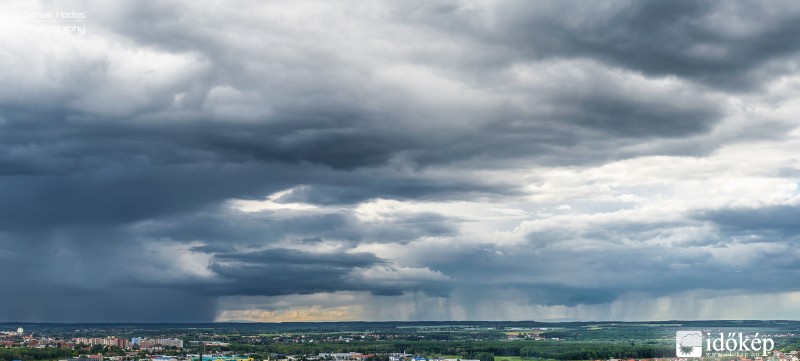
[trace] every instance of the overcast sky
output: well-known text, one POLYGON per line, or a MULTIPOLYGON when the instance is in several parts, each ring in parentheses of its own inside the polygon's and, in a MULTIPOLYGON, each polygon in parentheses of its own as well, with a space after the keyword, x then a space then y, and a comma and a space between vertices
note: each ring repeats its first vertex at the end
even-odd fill
POLYGON ((800 319, 800 6, 796 2, 640 1, 202 1, 10 1, 0 7, 0 321, 62 321, 533 320, 800 319))

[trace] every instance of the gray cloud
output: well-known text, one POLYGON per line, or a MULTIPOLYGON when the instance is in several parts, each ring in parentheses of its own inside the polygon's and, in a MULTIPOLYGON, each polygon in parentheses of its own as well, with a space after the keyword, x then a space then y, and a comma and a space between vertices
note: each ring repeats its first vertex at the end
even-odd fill
POLYGON ((756 208, 734 208, 706 211, 699 214, 698 218, 712 222, 720 227, 726 232, 735 235, 745 236, 750 235, 766 236, 770 239, 781 241, 789 239, 796 239, 800 231, 800 226, 797 221, 800 216, 800 207, 787 205, 776 205, 756 208))
POLYGON ((489 11, 489 15, 471 10, 469 5, 460 5, 456 3, 416 5, 399 10, 397 14, 446 31, 477 38, 502 49, 514 59, 577 57, 594 59, 656 76, 676 76, 711 86, 735 91, 750 90, 777 76, 791 72, 792 56, 800 50, 800 43, 796 38, 798 10, 794 4, 785 3, 757 4, 717 4, 686 1, 648 1, 644 2, 606 1, 589 8, 578 2, 562 2, 552 1, 525 3, 509 1, 489 11))
MULTIPOLYGON (((89 32, 83 37, 61 34, 59 46, 45 49, 44 35, 21 31, 0 36, 9 46, 9 56, 1 57, 0 124, 0 260, 23 276, 0 275, 8 292, 59 299, 31 304, 14 297, 0 300, 0 319, 29 321, 213 320, 219 297, 308 295, 352 291, 392 300, 419 293, 431 298, 486 294, 495 289, 519 291, 531 305, 603 304, 637 291, 659 297, 700 288, 728 290, 739 288, 739 276, 725 275, 713 283, 704 275, 723 270, 772 280, 744 290, 777 292, 796 289, 797 283, 781 281, 781 275, 798 272, 793 264, 763 262, 793 249, 798 211, 793 205, 749 209, 692 205, 683 211, 683 199, 656 188, 622 190, 627 179, 605 182, 606 174, 588 175, 581 187, 565 188, 557 172, 598 168, 644 157, 686 156, 703 162, 732 145, 792 142, 791 86, 773 81, 794 76, 794 57, 798 50, 796 6, 653 1, 584 3, 546 2, 356 4, 335 2, 283 13, 291 4, 241 3, 242 9, 191 6, 178 0, 155 4, 90 2, 69 4, 88 13, 89 32), (608 213, 638 205, 636 198, 661 200, 673 196, 679 206, 664 204, 671 219, 585 221, 598 209, 608 213), (575 211, 561 227, 527 231, 524 224, 575 211), (264 201, 271 207, 251 212, 232 208, 230 200, 264 201), (741 248, 767 240, 774 248, 759 250, 741 248), (766 101, 758 97, 769 86, 777 87, 766 101), (788 103, 790 108, 760 117, 788 103), (749 257, 735 267, 730 259, 749 257)), ((796 175, 796 165, 786 160, 769 177, 796 175)), ((680 182, 663 171, 664 185, 680 182)), ((617 173, 636 175, 638 169, 625 168, 617 173)))
POLYGON ((134 319, 138 322, 190 322, 198 320, 211 320, 215 315, 215 302, 213 298, 167 288, 147 288, 119 286, 100 291, 93 291, 66 288, 53 284, 39 284, 35 287, 15 286, 3 301, 3 307, 0 313, 2 319, 11 321, 38 322, 129 322, 134 319), (155 299, 159 302, 148 302, 155 299))
POLYGON ((222 285, 204 289, 217 295, 264 295, 269 296, 291 294, 303 294, 352 290, 353 286, 347 284, 347 274, 355 267, 368 267, 381 262, 375 256, 368 254, 347 254, 341 253, 317 255, 291 250, 274 249, 255 253, 241 254, 222 254, 215 257, 216 263, 210 268, 223 278, 222 285))

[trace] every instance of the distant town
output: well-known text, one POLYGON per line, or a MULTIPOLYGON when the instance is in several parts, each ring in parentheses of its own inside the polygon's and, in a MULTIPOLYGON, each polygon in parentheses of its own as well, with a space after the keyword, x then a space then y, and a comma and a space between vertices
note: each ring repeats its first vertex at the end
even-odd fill
MULTIPOLYGON (((0 326, 0 361, 253 361, 276 360, 299 361, 513 361, 560 360, 643 361, 692 361, 675 355, 674 330, 686 327, 716 332, 743 326, 716 321, 708 324, 642 323, 561 323, 557 324, 471 323, 340 323, 266 324, 206 324, 193 327, 177 325, 100 325, 28 324, 24 327, 0 326)), ((775 339, 777 347, 766 356, 735 354, 702 358, 729 361, 799 361, 800 339, 800 323, 754 323, 744 325, 747 330, 761 330, 761 334, 775 339)))

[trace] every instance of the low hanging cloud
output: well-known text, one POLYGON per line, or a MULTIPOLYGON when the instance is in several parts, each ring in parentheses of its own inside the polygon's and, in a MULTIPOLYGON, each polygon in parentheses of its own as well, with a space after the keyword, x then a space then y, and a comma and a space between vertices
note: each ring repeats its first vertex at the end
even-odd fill
POLYGON ((363 319, 597 319, 734 318, 741 309, 720 304, 760 299, 782 312, 765 317, 796 317, 797 266, 798 132, 797 22, 800 8, 788 2, 750 4, 604 1, 590 4, 552 1, 308 3, 213 2, 199 8, 187 2, 11 2, 2 13, 0 94, 0 262, 16 272, 0 274, 9 296, 0 300, 0 319, 15 321, 161 321, 363 319), (85 13, 84 33, 37 31, 27 13, 65 10, 85 13))

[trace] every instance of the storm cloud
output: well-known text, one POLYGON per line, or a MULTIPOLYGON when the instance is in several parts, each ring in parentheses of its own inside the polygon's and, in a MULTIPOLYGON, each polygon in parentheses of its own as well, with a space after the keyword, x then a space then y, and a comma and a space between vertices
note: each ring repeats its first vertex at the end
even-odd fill
POLYGON ((10 321, 132 321, 462 319, 555 319, 798 318, 798 239, 800 147, 797 59, 800 7, 788 2, 720 3, 680 1, 304 2, 116 2, 13 2, 3 3, 0 60, 0 264, 12 272, 0 272, 7 297, 0 298, 0 319, 10 321), (83 12, 85 19, 44 22, 31 15, 59 11, 83 12), (744 314, 740 305, 757 299, 773 306, 762 313, 744 314))

